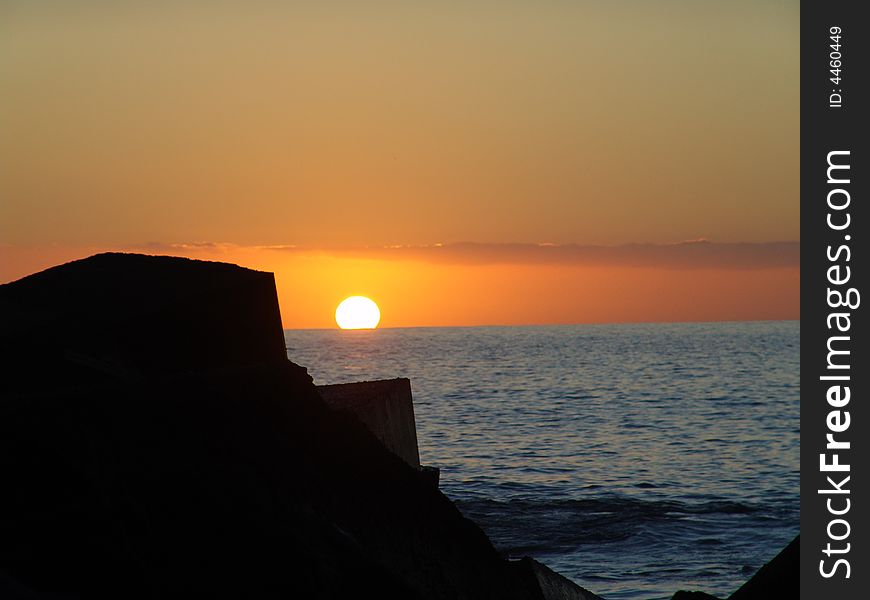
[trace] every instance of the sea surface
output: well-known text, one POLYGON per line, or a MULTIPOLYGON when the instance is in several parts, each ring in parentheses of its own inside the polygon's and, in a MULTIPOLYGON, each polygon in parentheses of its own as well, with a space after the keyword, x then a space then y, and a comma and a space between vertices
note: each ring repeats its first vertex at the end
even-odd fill
POLYGON ((668 598, 678 589, 699 589, 725 598, 782 548, 799 532, 799 322, 720 323, 383 329, 367 331, 289 330, 285 332, 289 358, 308 367, 317 384, 399 377, 411 378, 422 463, 441 467, 441 490, 486 531, 498 550, 509 557, 532 556, 608 600, 668 598))

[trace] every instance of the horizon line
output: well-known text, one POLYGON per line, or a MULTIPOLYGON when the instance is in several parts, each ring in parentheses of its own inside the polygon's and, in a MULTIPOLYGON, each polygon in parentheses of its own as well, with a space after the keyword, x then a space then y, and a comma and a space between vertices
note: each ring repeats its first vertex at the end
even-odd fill
POLYGON ((738 319, 667 321, 618 321, 584 322, 536 323, 504 324, 450 325, 383 326, 366 329, 343 329, 337 326, 329 327, 282 327, 282 331, 334 331, 369 332, 390 329, 454 329, 481 328, 530 327, 560 327, 583 326, 658 325, 691 324, 701 325, 705 324, 740 323, 800 323, 800 318, 795 319, 738 319))

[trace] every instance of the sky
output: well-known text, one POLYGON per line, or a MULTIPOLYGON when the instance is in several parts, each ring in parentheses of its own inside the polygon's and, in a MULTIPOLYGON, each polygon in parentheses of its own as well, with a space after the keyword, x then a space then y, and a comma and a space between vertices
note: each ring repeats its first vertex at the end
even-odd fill
POLYGON ((799 318, 799 2, 679 0, 444 2, 151 2, 14 0, 0 3, 0 281, 9 281, 45 267, 105 250, 165 253, 232 262, 275 272, 286 327, 330 327, 338 300, 359 292, 381 304, 384 326, 799 318), (782 261, 769 261, 777 242, 793 242, 782 261), (709 256, 700 264, 684 257, 700 248, 709 256))

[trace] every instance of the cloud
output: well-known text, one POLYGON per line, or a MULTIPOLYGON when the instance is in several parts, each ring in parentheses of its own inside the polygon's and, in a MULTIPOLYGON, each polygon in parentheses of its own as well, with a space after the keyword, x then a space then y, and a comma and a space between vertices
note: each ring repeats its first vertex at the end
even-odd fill
POLYGON ((603 246, 572 244, 476 243, 462 243, 415 246, 324 248, 315 249, 296 246, 268 246, 263 249, 299 253, 316 253, 345 258, 366 258, 386 260, 418 260, 432 263, 473 265, 502 264, 609 266, 687 269, 749 269, 798 268, 800 264, 800 242, 732 243, 716 243, 702 240, 670 244, 635 243, 615 246, 603 246))
POLYGON ((172 252, 201 251, 224 252, 236 249, 242 247, 236 244, 224 242, 197 242, 175 243, 151 242, 147 242, 142 244, 135 244, 128 247, 133 250, 170 253, 172 252))

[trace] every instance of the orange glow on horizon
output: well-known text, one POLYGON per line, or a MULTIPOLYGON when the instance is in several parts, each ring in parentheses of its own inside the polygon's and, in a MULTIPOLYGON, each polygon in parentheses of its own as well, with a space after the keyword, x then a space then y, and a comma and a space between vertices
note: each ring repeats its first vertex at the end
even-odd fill
MULTIPOLYGON (((761 269, 679 268, 557 264, 442 264, 413 260, 394 260, 331 255, 320 252, 289 253, 263 248, 236 248, 192 247, 163 253, 232 263, 274 273, 284 328, 335 328, 335 298, 344 298, 348 289, 365 290, 391 309, 382 316, 379 327, 456 326, 636 322, 649 322, 800 319, 800 271, 797 266, 761 269)), ((14 255, 18 271, 10 271, 13 261, 1 261, 0 281, 9 281, 41 269, 109 249, 68 249, 65 256, 58 250, 45 255, 35 248, 29 256, 19 248, 14 255)))

